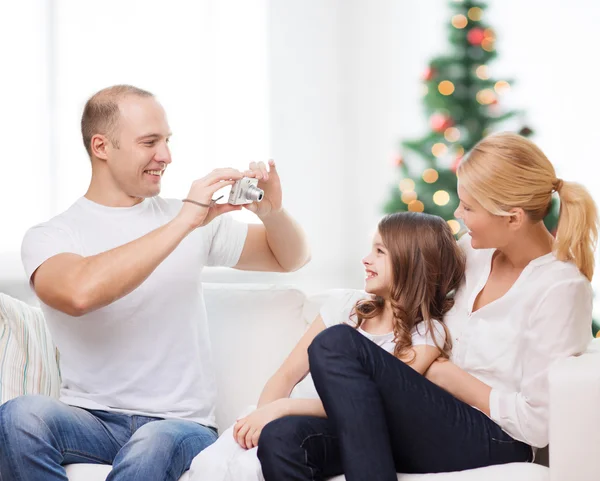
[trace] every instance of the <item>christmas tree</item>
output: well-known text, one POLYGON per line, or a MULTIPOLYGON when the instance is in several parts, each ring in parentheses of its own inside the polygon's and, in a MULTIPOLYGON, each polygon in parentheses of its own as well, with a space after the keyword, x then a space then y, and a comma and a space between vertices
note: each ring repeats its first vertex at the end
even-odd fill
MULTIPOLYGON (((493 29, 486 24, 484 17, 485 3, 466 0, 455 0, 451 2, 452 13, 449 28, 450 54, 433 58, 423 75, 424 107, 429 120, 430 131, 421 138, 402 142, 404 153, 395 160, 401 175, 400 184, 393 186, 390 198, 385 206, 386 214, 401 211, 425 212, 438 215, 447 221, 455 234, 461 232, 461 225, 453 216, 459 202, 456 190, 457 182, 456 171, 462 158, 477 142, 512 118, 519 118, 522 112, 514 110, 505 111, 500 104, 501 96, 510 90, 512 81, 492 78, 488 65, 497 55, 495 47, 496 35, 493 29), (411 159, 418 161, 409 166, 411 159)), ((555 196, 548 216, 544 220, 548 229, 554 233, 558 222, 559 202, 555 196)), ((518 132, 527 138, 534 132, 528 126, 520 126, 518 132)), ((600 337, 600 323, 596 319, 592 325, 593 334, 600 337)))
MULTIPOLYGON (((385 208, 386 213, 404 211, 425 212, 441 216, 448 222, 456 235, 461 229, 461 225, 453 216, 458 204, 456 170, 461 159, 477 142, 512 118, 518 119, 522 113, 515 110, 504 111, 500 103, 502 95, 510 90, 512 81, 492 78, 488 65, 496 56, 496 33, 486 23, 484 17, 485 3, 466 0, 456 0, 451 2, 452 13, 449 28, 450 54, 432 59, 423 76, 424 106, 429 119, 430 131, 421 138, 402 142, 403 154, 399 156, 396 162, 401 174, 400 183, 394 186, 385 208)), ((551 232, 556 228, 558 216, 558 201, 554 198, 551 210, 544 222, 551 232)), ((518 132, 524 136, 529 136, 534 132, 526 126, 520 126, 518 132)))

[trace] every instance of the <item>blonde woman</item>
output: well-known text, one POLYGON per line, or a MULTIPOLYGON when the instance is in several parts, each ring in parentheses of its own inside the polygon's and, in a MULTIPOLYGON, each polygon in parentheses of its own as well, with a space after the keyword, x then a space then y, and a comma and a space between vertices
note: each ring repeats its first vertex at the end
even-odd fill
POLYGON ((548 370, 553 360, 581 353, 591 340, 592 280, 598 219, 594 201, 582 186, 556 178, 555 168, 535 144, 515 134, 503 133, 486 137, 473 148, 458 170, 460 204, 455 215, 463 220, 469 231, 459 242, 467 257, 466 276, 445 319, 454 346, 449 360, 438 359, 422 377, 398 359, 374 347, 348 326, 334 326, 318 335, 309 348, 310 371, 328 418, 283 417, 263 427, 258 452, 265 480, 322 480, 329 476, 344 473, 348 481, 396 481, 396 472, 417 473, 458 471, 496 464, 532 461, 536 449, 548 445, 548 370), (542 224, 555 191, 560 196, 561 208, 556 240, 542 224))

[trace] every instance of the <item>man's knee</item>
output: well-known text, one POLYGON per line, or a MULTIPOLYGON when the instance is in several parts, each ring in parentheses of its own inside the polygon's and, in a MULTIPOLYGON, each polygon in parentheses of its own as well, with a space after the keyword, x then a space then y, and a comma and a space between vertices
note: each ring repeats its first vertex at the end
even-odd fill
POLYGON ((137 430, 128 443, 128 454, 133 457, 155 457, 159 453, 167 458, 172 458, 177 455, 184 455, 185 460, 190 462, 198 453, 216 441, 217 435, 213 430, 189 421, 173 420, 161 420, 148 423, 137 430))
POLYGON ((61 416, 62 411, 67 407, 58 400, 46 396, 36 395, 24 395, 6 402, 0 408, 0 433, 3 439, 7 442, 16 437, 23 435, 29 436, 33 434, 37 435, 56 425, 61 416))

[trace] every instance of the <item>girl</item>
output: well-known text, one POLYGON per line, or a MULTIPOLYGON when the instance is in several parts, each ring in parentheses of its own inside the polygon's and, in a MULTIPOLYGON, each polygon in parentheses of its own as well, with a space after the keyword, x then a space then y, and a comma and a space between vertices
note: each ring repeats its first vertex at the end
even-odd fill
POLYGON ((435 360, 423 378, 397 359, 382 355, 353 331, 338 325, 318 335, 309 349, 310 370, 328 419, 283 417, 266 426, 261 435, 258 453, 266 480, 322 480, 327 476, 344 473, 347 481, 395 481, 398 473, 427 473, 457 471, 497 464, 532 461, 535 448, 548 445, 548 370, 553 360, 582 353, 591 340, 592 279, 598 218, 595 204, 583 186, 558 179, 551 163, 534 143, 516 134, 506 133, 486 137, 476 145, 458 169, 458 192, 461 202, 455 215, 463 220, 470 233, 459 242, 467 257, 465 282, 459 287, 453 307, 445 319, 454 344, 451 360, 435 360), (556 240, 543 224, 555 191, 560 196, 561 208, 556 240))
POLYGON ((223 433, 219 440, 196 457, 190 469, 191 481, 254 481, 263 479, 256 447, 260 442, 262 428, 272 421, 287 416, 308 420, 325 418, 326 415, 309 373, 308 346, 319 333, 332 326, 344 324, 368 342, 385 357, 406 364, 418 375, 422 375, 436 358, 448 358, 451 342, 441 321, 454 302, 451 296, 463 280, 465 261, 446 222, 441 218, 425 214, 397 213, 382 218, 374 237, 371 252, 362 260, 366 270, 365 292, 345 291, 324 305, 317 317, 286 360, 265 386, 258 403, 258 408, 238 420, 234 426, 223 433))

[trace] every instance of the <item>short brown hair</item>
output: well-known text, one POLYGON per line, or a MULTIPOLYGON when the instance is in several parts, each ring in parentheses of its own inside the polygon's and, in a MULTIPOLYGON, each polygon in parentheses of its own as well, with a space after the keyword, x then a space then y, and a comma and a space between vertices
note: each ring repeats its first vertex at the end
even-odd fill
POLYGON ((140 97, 155 97, 152 93, 130 85, 116 85, 101 90, 92 96, 86 103, 83 112, 81 122, 81 128, 84 145, 90 157, 92 156, 91 145, 91 140, 94 135, 99 134, 105 135, 110 139, 111 143, 118 148, 118 143, 115 138, 114 134, 119 118, 119 101, 128 96, 132 95, 140 97))

